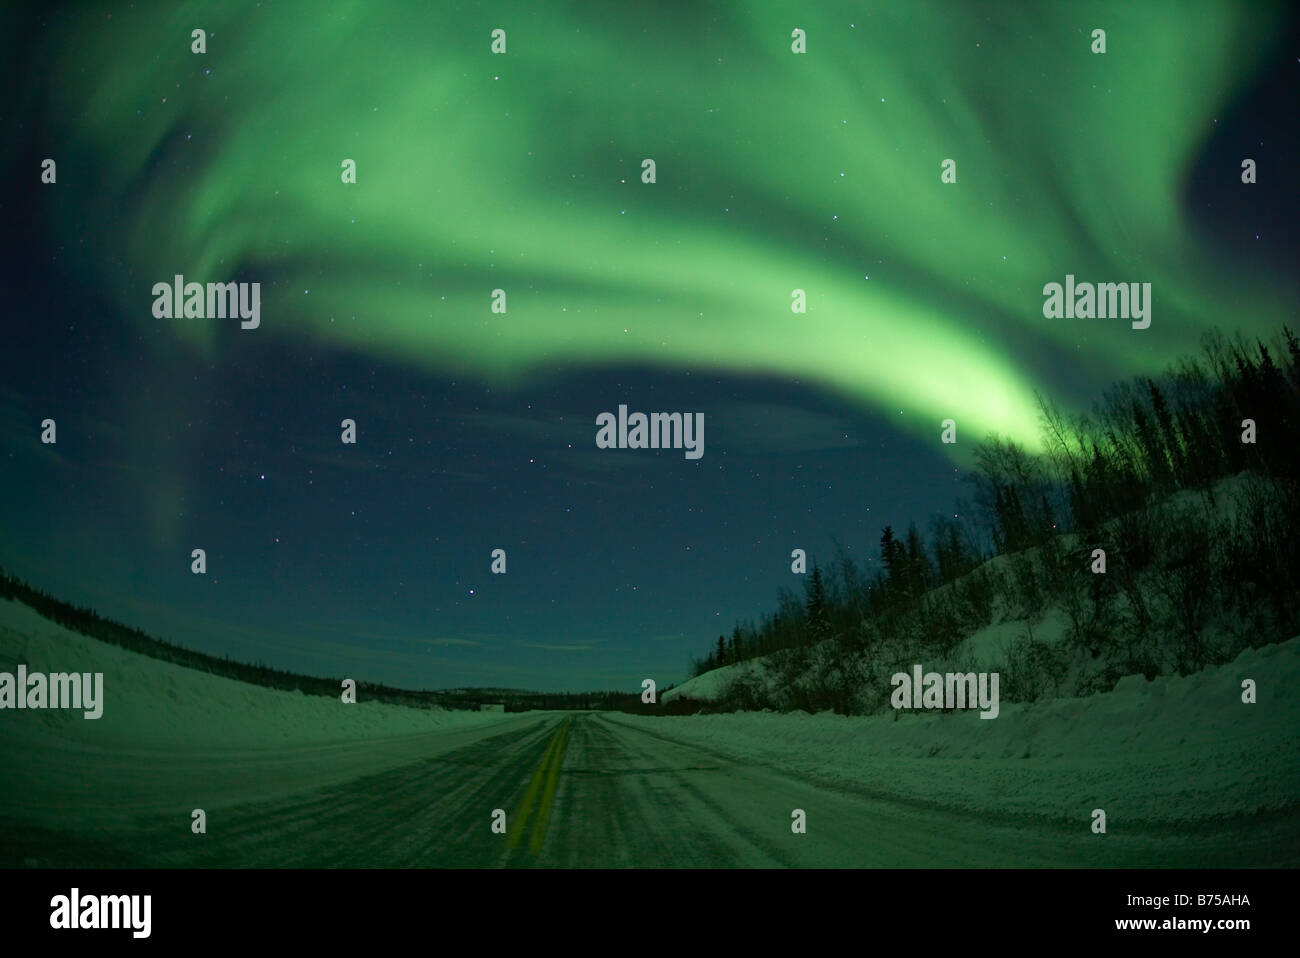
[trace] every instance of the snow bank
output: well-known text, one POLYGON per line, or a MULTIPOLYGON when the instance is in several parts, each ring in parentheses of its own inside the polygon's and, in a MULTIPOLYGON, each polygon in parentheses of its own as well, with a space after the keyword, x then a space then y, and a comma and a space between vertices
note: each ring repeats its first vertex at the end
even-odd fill
POLYGON ((345 706, 339 697, 324 697, 262 687, 178 666, 72 632, 46 619, 17 601, 0 600, 0 671, 13 673, 21 662, 31 672, 103 672, 104 709, 100 720, 85 720, 81 711, 58 709, 0 711, 0 724, 8 734, 50 733, 85 744, 164 747, 249 749, 318 744, 486 725, 503 720, 500 714, 411 708, 361 700, 345 706))
POLYGON ((1084 698, 1052 699, 1025 705, 1003 703, 997 720, 981 720, 976 713, 901 712, 862 717, 761 712, 670 717, 612 716, 610 720, 632 724, 736 758, 775 765, 785 770, 889 797, 964 809, 984 815, 1036 816, 1078 823, 1095 808, 1104 808, 1109 819, 1164 823, 1296 808, 1300 784, 1300 636, 1287 642, 1243 651, 1234 662, 1185 677, 1124 677, 1113 691, 1084 698), (1257 682, 1257 704, 1242 703, 1242 680, 1257 682))
POLYGON ((72 823, 83 829, 120 827, 158 816, 172 816, 187 830, 192 808, 213 810, 296 795, 307 789, 336 785, 474 745, 497 734, 538 724, 540 715, 427 710, 374 702, 342 703, 340 699, 271 689, 188 669, 74 633, 43 618, 23 604, 0 599, 0 671, 14 672, 21 663, 31 672, 103 672, 103 717, 87 721, 80 710, 0 710, 0 822, 10 828, 34 826, 63 832, 72 823))

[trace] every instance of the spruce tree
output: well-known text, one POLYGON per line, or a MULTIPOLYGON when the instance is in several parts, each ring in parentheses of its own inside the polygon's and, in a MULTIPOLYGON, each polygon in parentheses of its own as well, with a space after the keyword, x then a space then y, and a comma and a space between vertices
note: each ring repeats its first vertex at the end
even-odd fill
POLYGON ((814 564, 814 569, 808 583, 808 593, 806 607, 810 644, 815 644, 831 637, 832 633, 823 579, 818 566, 814 564))

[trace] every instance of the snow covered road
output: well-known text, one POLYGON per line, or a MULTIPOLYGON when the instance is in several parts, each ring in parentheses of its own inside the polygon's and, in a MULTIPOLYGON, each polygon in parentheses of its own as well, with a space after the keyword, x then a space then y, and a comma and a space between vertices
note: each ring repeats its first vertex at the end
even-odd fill
MULTIPOLYGON (((679 731, 690 718, 649 720, 599 713, 527 713, 484 728, 455 730, 323 748, 232 754, 220 763, 154 764, 140 785, 119 785, 137 798, 110 810, 101 787, 71 791, 42 810, 9 794, 0 810, 4 864, 49 867, 688 867, 1011 867, 1212 867, 1296 865, 1300 844, 1300 817, 1290 810, 1223 819, 1199 828, 1113 824, 1106 835, 1092 835, 1085 814, 1075 823, 983 814, 823 780, 721 749, 683 741, 679 731), (189 812, 207 801, 207 834, 191 834, 189 812), (792 812, 806 814, 807 834, 792 833, 792 812), (495 808, 505 812, 505 833, 492 831, 495 808)), ((133 783, 135 771, 115 779, 133 783)))

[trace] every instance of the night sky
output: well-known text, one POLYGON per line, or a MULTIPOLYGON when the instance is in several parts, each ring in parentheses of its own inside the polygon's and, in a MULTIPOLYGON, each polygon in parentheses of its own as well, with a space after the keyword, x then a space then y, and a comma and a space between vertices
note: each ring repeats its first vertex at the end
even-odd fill
POLYGON ((368 3, 114 4, 0 12, 6 95, 0 107, 5 348, 0 362, 0 564, 47 591, 183 645, 249 662, 412 687, 639 688, 643 677, 674 683, 717 635, 774 607, 796 547, 825 563, 836 539, 866 563, 883 528, 954 511, 973 443, 991 431, 1037 447, 1035 390, 1082 410, 1116 379, 1160 372, 1211 329, 1265 336, 1297 318, 1297 22, 1282 3, 898 3, 680 4, 368 3), (1152 283, 1151 328, 1116 319, 1044 319, 1042 287, 1071 273, 1080 281, 1152 283), (261 326, 242 330, 238 319, 154 317, 152 287, 178 274, 197 282, 260 282, 261 326), (704 453, 596 448, 596 415, 628 410, 705 414, 704 453), (492 549, 507 550, 508 574, 490 574, 492 549), (952 417, 959 444, 940 444, 940 420, 952 417), (207 575, 191 574, 191 549, 207 550, 207 575), (57 421, 57 445, 40 443, 42 419, 57 421), (791 313, 791 290, 807 290, 807 314, 791 313), (340 442, 342 419, 357 421, 357 444, 340 442), (191 53, 192 29, 207 30, 207 53, 191 53), (490 53, 492 29, 506 30, 506 54, 490 53), (1258 183, 1240 182, 1245 157, 1257 161, 1258 183), (793 28, 806 30, 807 54, 791 53, 793 28), (1093 28, 1106 29, 1107 53, 1091 53, 1093 28), (44 158, 57 161, 57 182, 40 182, 44 158), (940 182, 944 159, 956 160, 956 183, 940 182), (642 159, 656 161, 656 183, 642 183, 642 159), (347 158, 356 160, 356 184, 340 182, 347 158), (496 288, 507 293, 505 314, 490 310, 496 288))

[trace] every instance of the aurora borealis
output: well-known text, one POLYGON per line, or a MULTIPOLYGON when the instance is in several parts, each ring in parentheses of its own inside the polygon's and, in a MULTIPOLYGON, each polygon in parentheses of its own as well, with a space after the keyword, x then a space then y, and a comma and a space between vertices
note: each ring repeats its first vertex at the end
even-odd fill
POLYGON ((833 534, 869 551, 880 527, 949 508, 970 444, 939 445, 939 421, 955 417, 963 443, 994 432, 1037 446, 1036 390, 1080 408, 1116 379, 1159 372, 1211 329, 1262 334, 1295 317, 1294 236, 1276 234, 1294 204, 1294 131, 1267 138, 1256 85, 1282 62, 1290 23, 1281 4, 956 4, 952 3, 704 5, 369 3, 94 5, 14 17, 3 42, 12 68, 39 79, 13 93, 4 118, 8 216, 37 226, 30 237, 12 237, 8 282, 18 289, 4 395, 6 565, 183 642, 294 667, 335 666, 363 647, 384 681, 553 686, 629 682, 649 668, 679 678, 687 649, 770 606, 791 546, 827 550, 833 534), (671 452, 638 459, 594 449, 594 416, 627 401, 635 408, 706 410, 710 447, 698 466, 671 452), (1042 287, 1065 277, 1152 284, 1153 323, 1044 319, 1042 287), (150 288, 178 273, 202 281, 261 282, 261 323, 154 318, 150 288), (194 594, 186 556, 202 540, 225 572, 194 594), (1237 201, 1259 211, 1255 229, 1229 231, 1206 207, 1237 201), (509 577, 489 582, 486 556, 498 544, 512 551, 509 577), (36 424, 48 414, 61 422, 57 453, 36 443, 36 424), (356 417, 362 438, 354 451, 337 448, 342 417, 356 417), (1260 162, 1259 184, 1239 182, 1243 157, 1260 162), (43 157, 58 160, 57 184, 39 183, 43 157), (791 54, 792 28, 807 31, 807 54, 791 54), (192 29, 207 30, 207 53, 190 52, 192 29), (791 314, 793 289, 807 291, 807 314, 791 314), (506 30, 507 52, 489 52, 492 29, 506 30), (356 160, 356 184, 340 182, 342 160, 356 160), (1095 27, 1107 31, 1106 53, 1089 51, 1095 27), (490 311, 492 290, 507 292, 507 312, 490 311), (956 160, 956 183, 939 180, 944 159, 956 160), (656 183, 641 182, 642 159, 655 160, 656 183), (1230 120, 1250 138, 1223 143, 1230 120))

